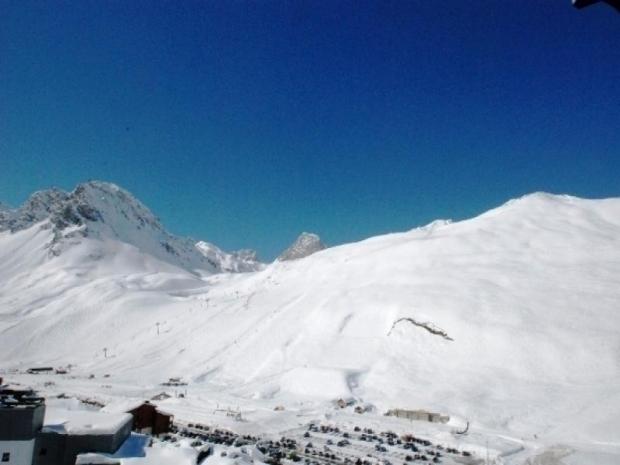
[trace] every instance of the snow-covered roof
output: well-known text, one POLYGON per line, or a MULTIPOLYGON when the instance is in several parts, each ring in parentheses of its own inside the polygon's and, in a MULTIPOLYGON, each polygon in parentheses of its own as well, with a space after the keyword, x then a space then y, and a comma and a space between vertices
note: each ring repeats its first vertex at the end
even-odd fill
POLYGON ((97 411, 90 411, 82 410, 78 411, 54 408, 48 408, 45 415, 43 428, 43 432, 53 432, 61 434, 72 434, 76 435, 97 434, 113 434, 121 428, 132 419, 131 414, 119 413, 108 413, 97 411))
POLYGON ((128 399, 124 399, 120 400, 114 401, 105 406, 99 411, 109 413, 125 413, 135 409, 143 404, 147 403, 152 405, 156 408, 158 412, 167 415, 171 415, 170 413, 163 411, 154 403, 148 400, 128 399))
POLYGON ((1 384, 0 387, 1 390, 22 391, 30 391, 34 390, 29 386, 25 386, 20 384, 12 384, 8 382, 5 384, 1 384))
POLYGON ((115 414, 122 413, 126 413, 142 405, 146 401, 142 399, 119 399, 105 405, 100 411, 106 413, 115 414))
POLYGON ((44 403, 43 399, 37 395, 37 393, 30 388, 25 388, 24 386, 16 385, 2 385, 0 388, 0 407, 8 407, 13 408, 18 407, 27 408, 31 408, 44 403))

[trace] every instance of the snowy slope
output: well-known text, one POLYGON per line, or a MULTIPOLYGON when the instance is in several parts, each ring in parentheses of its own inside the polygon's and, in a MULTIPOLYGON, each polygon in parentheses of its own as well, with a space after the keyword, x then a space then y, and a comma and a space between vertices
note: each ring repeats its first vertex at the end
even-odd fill
POLYGON ((441 221, 403 233, 376 237, 357 243, 327 249, 300 260, 278 262, 248 274, 218 274, 201 278, 116 240, 87 246, 113 249, 114 253, 92 251, 105 259, 85 262, 82 248, 71 249, 50 261, 44 251, 54 233, 37 225, 12 233, 0 232, 0 335, 4 350, 0 352, 0 366, 21 368, 34 364, 76 364, 81 373, 112 374, 125 383, 152 387, 171 376, 182 376, 195 388, 265 403, 320 402, 351 396, 375 405, 379 413, 394 407, 429 409, 449 414, 457 421, 471 420, 481 430, 499 432, 515 438, 544 438, 547 444, 569 440, 595 449, 602 444, 619 446, 620 416, 620 199, 590 200, 536 193, 513 201, 470 220, 453 223, 441 221))

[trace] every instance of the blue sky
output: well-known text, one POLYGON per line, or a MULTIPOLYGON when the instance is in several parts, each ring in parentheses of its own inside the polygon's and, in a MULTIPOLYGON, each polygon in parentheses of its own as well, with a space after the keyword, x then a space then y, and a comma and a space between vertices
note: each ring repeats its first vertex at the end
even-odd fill
POLYGON ((464 219, 522 194, 540 190, 590 197, 620 196, 620 15, 604 4, 577 11, 569 0, 344 2, 268 1, 69 1, 39 2, 3 0, 0 17, 0 200, 17 206, 34 190, 55 186, 69 189, 88 178, 112 181, 128 189, 152 209, 172 232, 208 240, 228 249, 252 247, 265 259, 272 258, 302 231, 318 232, 331 245, 386 232, 405 230, 438 218, 464 219))

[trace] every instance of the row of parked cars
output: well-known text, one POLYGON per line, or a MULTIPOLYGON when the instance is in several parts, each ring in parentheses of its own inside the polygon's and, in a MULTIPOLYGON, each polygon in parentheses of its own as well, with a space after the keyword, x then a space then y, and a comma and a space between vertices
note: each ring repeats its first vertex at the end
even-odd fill
MULTIPOLYGON (((407 452, 404 458, 404 462, 412 462, 417 461, 438 463, 442 461, 443 453, 471 457, 471 453, 465 450, 461 451, 450 447, 445 447, 440 444, 434 444, 430 440, 417 437, 411 433, 400 436, 391 431, 377 432, 370 428, 363 428, 355 426, 352 434, 346 431, 341 431, 337 426, 310 424, 304 435, 305 438, 311 438, 313 432, 341 436, 339 440, 328 438, 326 442, 327 446, 335 445, 339 447, 350 446, 353 439, 374 444, 374 451, 383 454, 389 452, 389 447, 395 447, 407 452)), ((382 461, 383 465, 392 465, 385 457, 382 461)), ((350 462, 350 460, 345 459, 345 463, 350 462)), ((367 465, 362 462, 360 465, 367 465)))

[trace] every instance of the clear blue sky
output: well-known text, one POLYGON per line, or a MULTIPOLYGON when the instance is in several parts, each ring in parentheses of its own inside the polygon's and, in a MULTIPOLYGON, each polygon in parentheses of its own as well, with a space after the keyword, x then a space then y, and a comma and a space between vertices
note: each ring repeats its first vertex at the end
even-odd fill
POLYGON ((227 249, 251 247, 270 260, 302 231, 318 232, 331 245, 386 232, 405 230, 441 217, 458 219, 471 216, 519 195, 539 190, 590 197, 620 196, 620 15, 603 3, 579 11, 572 8, 570 0, 323 1, 51 1, 0 0, 0 200, 16 206, 35 190, 53 186, 72 189, 76 183, 90 179, 110 180, 128 189, 152 209, 173 233, 209 240, 227 249))

